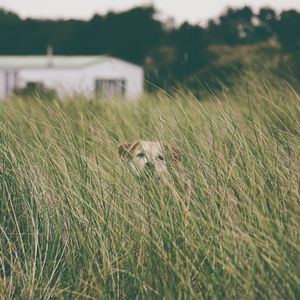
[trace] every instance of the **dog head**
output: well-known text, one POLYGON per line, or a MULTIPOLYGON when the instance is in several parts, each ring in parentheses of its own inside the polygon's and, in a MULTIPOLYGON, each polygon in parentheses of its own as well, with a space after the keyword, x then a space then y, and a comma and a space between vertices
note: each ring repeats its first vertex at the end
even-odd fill
POLYGON ((124 158, 128 159, 130 166, 134 172, 138 175, 147 174, 151 174, 160 177, 168 173, 167 165, 166 160, 170 158, 173 160, 178 160, 180 159, 178 150, 169 145, 159 143, 161 142, 145 141, 137 141, 137 142, 125 144, 119 146, 119 155, 124 158))

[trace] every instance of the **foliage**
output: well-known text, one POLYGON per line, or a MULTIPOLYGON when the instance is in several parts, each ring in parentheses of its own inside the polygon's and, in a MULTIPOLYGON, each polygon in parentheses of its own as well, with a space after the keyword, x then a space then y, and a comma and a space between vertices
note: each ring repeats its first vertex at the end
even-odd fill
MULTIPOLYGON (((294 10, 290 10, 279 13, 268 7, 261 8, 256 14, 250 7, 230 8, 215 20, 209 20, 208 26, 193 25, 186 22, 178 26, 160 21, 153 6, 137 7, 130 10, 118 13, 110 12, 104 16, 96 14, 89 21, 77 20, 61 20, 21 19, 15 14, 4 10, 0 11, 0 54, 28 54, 44 54, 50 43, 54 48, 55 54, 73 55, 108 54, 145 66, 147 80, 155 85, 165 89, 178 83, 183 84, 190 82, 190 78, 203 71, 211 73, 215 68, 214 62, 215 58, 209 50, 210 46, 225 45, 234 47, 244 45, 253 45, 261 43, 267 43, 272 40, 280 44, 280 63, 276 65, 280 68, 282 64, 291 64, 300 62, 300 38, 299 34, 300 22, 300 13, 294 10)), ((224 66, 230 69, 241 62, 234 62, 232 66, 224 66)))
POLYGON ((13 100, 0 104, 0 192, 1 196, 0 245, 0 293, 4 299, 262 299, 300 299, 300 204, 299 199, 300 95, 287 84, 265 74, 244 73, 242 81, 236 79, 236 87, 220 95, 211 94, 212 101, 197 101, 187 93, 172 97, 162 93, 138 103, 104 103, 95 101, 53 102, 13 100), (177 164, 170 163, 170 179, 163 184, 151 178, 148 182, 139 182, 129 170, 127 162, 120 159, 117 153, 117 144, 136 139, 151 139, 164 141, 176 146, 182 152, 182 161, 177 164))

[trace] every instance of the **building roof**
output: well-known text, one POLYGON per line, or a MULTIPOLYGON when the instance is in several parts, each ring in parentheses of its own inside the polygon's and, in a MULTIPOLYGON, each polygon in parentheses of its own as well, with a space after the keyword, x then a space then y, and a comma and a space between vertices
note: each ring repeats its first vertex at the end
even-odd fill
POLYGON ((46 55, 42 56, 0 56, 0 69, 8 69, 31 68, 45 68, 49 67, 56 68, 81 68, 90 65, 107 61, 113 59, 112 57, 106 56, 57 56, 55 55, 50 57, 46 55))

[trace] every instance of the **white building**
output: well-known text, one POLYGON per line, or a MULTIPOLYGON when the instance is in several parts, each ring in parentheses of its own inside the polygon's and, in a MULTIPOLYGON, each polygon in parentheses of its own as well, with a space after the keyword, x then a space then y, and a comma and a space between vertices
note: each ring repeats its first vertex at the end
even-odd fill
POLYGON ((55 90, 61 98, 78 94, 88 97, 92 97, 98 94, 98 93, 108 98, 122 97, 131 100, 137 99, 143 94, 144 82, 144 73, 142 67, 137 66, 119 59, 106 56, 54 56, 50 54, 43 56, 0 56, 0 100, 12 95, 16 89, 20 89, 24 88, 28 85, 32 87, 36 85, 55 90))

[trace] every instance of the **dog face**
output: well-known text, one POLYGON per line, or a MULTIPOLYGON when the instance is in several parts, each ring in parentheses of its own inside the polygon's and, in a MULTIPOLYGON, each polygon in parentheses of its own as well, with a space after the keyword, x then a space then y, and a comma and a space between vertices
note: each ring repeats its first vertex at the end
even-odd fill
POLYGON ((162 144, 158 142, 144 141, 133 142, 135 143, 124 144, 119 146, 119 154, 120 156, 128 159, 130 166, 135 173, 139 176, 144 174, 153 175, 160 177, 168 173, 166 161, 166 158, 170 158, 178 160, 179 158, 178 152, 174 148, 167 145, 162 144))

